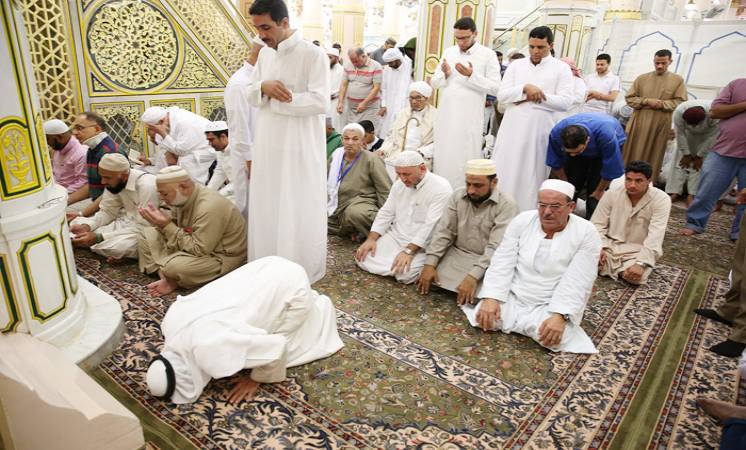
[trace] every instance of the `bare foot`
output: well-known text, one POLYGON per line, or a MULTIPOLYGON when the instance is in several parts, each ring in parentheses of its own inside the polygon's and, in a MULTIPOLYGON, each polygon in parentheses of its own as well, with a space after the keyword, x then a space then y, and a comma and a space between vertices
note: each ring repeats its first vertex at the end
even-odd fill
POLYGON ((249 401, 253 400, 260 385, 260 383, 253 380, 248 376, 242 376, 236 383, 228 394, 228 403, 232 404, 236 404, 244 400, 249 401))
POLYGON ((695 235, 698 234, 696 231, 688 228, 683 228, 680 232, 681 235, 690 237, 695 235))
POLYGON ((111 257, 107 257, 106 262, 110 264, 116 264, 122 262, 124 258, 109 256, 111 257))
POLYGON ((177 286, 175 282, 170 280, 166 278, 163 278, 147 285, 148 291, 151 296, 156 297, 169 294, 175 290, 177 286))
POLYGON ((705 413, 721 422, 730 419, 746 419, 746 407, 734 405, 734 404, 718 400, 706 398, 698 398, 696 402, 699 408, 701 408, 705 413))
POLYGON ((713 212, 715 212, 720 211, 723 205, 723 200, 718 200, 716 203, 715 208, 714 206, 713 212))

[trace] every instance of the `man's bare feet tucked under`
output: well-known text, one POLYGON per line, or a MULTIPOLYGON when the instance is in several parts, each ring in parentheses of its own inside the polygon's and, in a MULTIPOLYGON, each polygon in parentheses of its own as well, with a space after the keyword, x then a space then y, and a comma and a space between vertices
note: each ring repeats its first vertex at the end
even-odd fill
POLYGON ((159 296, 166 295, 174 291, 177 287, 176 282, 169 279, 161 275, 161 279, 155 282, 151 283, 147 285, 149 295, 156 297, 159 296))
POLYGON ((106 258, 106 262, 110 264, 116 264, 120 263, 124 261, 124 258, 120 257, 119 257, 110 256, 106 258))
POLYGON ((688 236, 693 236, 699 233, 695 232, 697 231, 687 228, 683 228, 680 232, 681 235, 688 236))
POLYGON ((243 400, 249 401, 253 400, 260 385, 260 383, 251 379, 249 375, 240 375, 234 386, 228 394, 228 403, 233 404, 239 403, 243 400))
POLYGON ((705 413, 721 422, 723 422, 729 419, 746 419, 746 407, 718 400, 706 398, 698 398, 696 401, 697 404, 705 413))

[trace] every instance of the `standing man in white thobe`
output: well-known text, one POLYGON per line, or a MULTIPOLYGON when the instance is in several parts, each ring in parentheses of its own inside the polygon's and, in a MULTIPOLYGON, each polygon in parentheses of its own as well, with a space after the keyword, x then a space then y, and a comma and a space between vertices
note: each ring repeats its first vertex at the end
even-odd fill
POLYGON ((573 81, 574 85, 573 94, 573 100, 571 105, 567 111, 559 113, 556 120, 558 121, 567 117, 569 117, 580 112, 584 106, 587 94, 587 87, 582 75, 581 70, 577 67, 573 58, 568 57, 564 57, 560 59, 570 67, 573 76, 573 81))
POLYGON ((612 115, 612 105, 613 105, 621 88, 620 78, 610 71, 610 65, 611 59, 610 55, 604 53, 596 56, 595 65, 596 69, 594 73, 589 74, 584 77, 587 86, 586 101, 581 112, 597 112, 612 115))
POLYGON ((549 169, 545 164, 549 134, 557 121, 556 113, 567 111, 573 102, 574 84, 573 75, 568 65, 549 55, 553 44, 553 33, 547 26, 533 28, 529 34, 529 58, 515 60, 508 66, 498 94, 498 102, 506 108, 496 139, 492 157, 496 163, 502 191, 507 193, 515 199, 521 212, 534 209, 539 186, 549 176, 549 169))
POLYGON ((396 162, 396 172, 399 179, 392 185, 388 198, 383 206, 378 212, 366 240, 358 249, 355 256, 358 266, 365 271, 382 276, 392 276, 401 283, 409 284, 415 281, 424 265, 426 256, 425 249, 431 238, 433 229, 439 220, 452 192, 450 185, 444 178, 428 171, 422 155, 414 151, 403 151, 396 162))
POLYGON ((467 161, 481 158, 484 126, 484 109, 486 94, 497 95, 500 84, 500 66, 494 51, 477 42, 477 29, 474 20, 465 16, 454 23, 454 38, 458 44, 445 50, 431 82, 434 89, 440 89, 439 103, 434 130, 433 172, 446 178, 453 188, 463 187, 464 183, 464 169, 467 161))
POLYGON ((337 48, 331 47, 326 49, 326 52, 329 59, 330 75, 330 101, 327 110, 326 115, 331 118, 334 129, 341 130, 344 126, 341 122, 341 116, 337 111, 336 106, 339 95, 340 87, 343 78, 344 72, 343 66, 340 63, 340 52, 337 48))
POLYGON ((303 40, 298 31, 290 28, 287 8, 283 0, 257 0, 250 6, 250 16, 259 36, 267 45, 260 53, 246 93, 249 101, 258 107, 256 134, 252 151, 252 175, 250 183, 249 222, 249 261, 266 256, 278 255, 300 264, 305 268, 312 283, 324 278, 326 267, 327 220, 326 209, 326 157, 325 114, 329 100, 329 61, 323 49, 303 40))
POLYGON ((582 218, 572 214, 575 204, 572 200, 574 193, 574 185, 560 180, 546 180, 538 192, 538 210, 522 212, 510 223, 484 277, 483 286, 478 296, 483 300, 473 309, 466 305, 462 306, 472 324, 486 330, 500 330, 505 333, 513 332, 528 336, 550 350, 577 353, 597 353, 595 346, 580 325, 597 273, 602 242, 594 225, 582 218))
POLYGON ((385 140, 388 136, 392 124, 398 112, 407 105, 408 88, 411 82, 412 61, 397 48, 394 47, 385 51, 383 55, 383 60, 386 65, 383 70, 381 96, 381 109, 378 111, 382 118, 378 135, 385 140))

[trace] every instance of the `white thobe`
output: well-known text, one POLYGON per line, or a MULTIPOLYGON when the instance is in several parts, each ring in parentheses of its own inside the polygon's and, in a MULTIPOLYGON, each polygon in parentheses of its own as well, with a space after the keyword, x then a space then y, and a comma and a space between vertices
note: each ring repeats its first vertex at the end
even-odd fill
POLYGON ((573 76, 573 98, 571 106, 566 111, 558 113, 555 119, 556 123, 563 119, 581 112, 584 106, 587 92, 587 87, 585 81, 579 77, 573 76))
POLYGON ((178 165, 188 172, 192 179, 202 184, 207 182, 209 168, 216 157, 215 152, 209 144, 204 133, 205 127, 209 120, 203 117, 178 107, 171 107, 167 108, 169 115, 169 132, 164 138, 157 134, 154 141, 162 148, 178 157, 178 165))
POLYGON ((252 369, 250 377, 257 382, 280 382, 286 379, 286 369, 330 356, 343 347, 336 325, 335 309, 330 299, 311 289, 307 275, 301 266, 279 257, 266 257, 247 264, 211 282, 190 295, 178 297, 166 313, 161 326, 165 341, 162 354, 173 365, 176 381, 176 388, 172 397, 173 403, 182 404, 196 401, 211 378, 229 377, 243 369, 252 369))
POLYGON ((224 97, 231 150, 230 162, 232 171, 229 177, 233 186, 234 202, 246 219, 248 211, 249 189, 249 176, 246 162, 252 160, 251 150, 256 120, 257 108, 248 103, 243 95, 243 91, 249 86, 250 77, 254 67, 245 61, 243 66, 231 76, 225 88, 224 97))
POLYGON ((137 258, 138 238, 141 228, 152 226, 138 213, 138 208, 145 207, 149 204, 158 205, 159 200, 156 185, 155 176, 135 169, 131 169, 128 180, 123 190, 116 194, 104 189, 99 209, 94 216, 88 217, 79 217, 72 221, 70 225, 88 225, 92 231, 101 234, 103 241, 90 247, 93 252, 107 257, 122 258, 137 258))
POLYGON ((329 59, 321 48, 303 40, 299 32, 295 30, 292 35, 280 43, 277 50, 266 47, 262 48, 246 93, 250 102, 258 107, 255 138, 252 150, 252 176, 250 180, 249 225, 249 261, 266 256, 278 255, 300 264, 305 268, 312 283, 324 277, 326 265, 327 221, 326 175, 327 171, 325 121, 324 115, 329 101, 329 59), (261 82, 279 79, 292 93, 292 102, 283 103, 262 95, 261 82))
POLYGON ((486 94, 496 95, 500 84, 500 66, 494 51, 476 42, 468 51, 462 53, 458 46, 452 46, 444 51, 431 82, 434 89, 439 89, 439 102, 435 120, 434 135, 433 172, 447 178, 453 188, 464 186, 465 161, 482 158, 482 149, 484 122, 484 107, 486 94), (455 67, 459 62, 465 65, 472 64, 473 74, 468 78, 460 74, 455 67), (446 79, 441 67, 443 60, 447 61, 451 69, 451 75, 446 79))
POLYGON ((343 126, 341 123, 341 116, 336 109, 339 92, 344 72, 343 65, 337 62, 330 70, 330 96, 331 100, 328 105, 326 115, 332 118, 332 124, 336 130, 341 130, 343 126))
POLYGON ((404 55, 401 65, 396 69, 387 65, 383 70, 381 89, 381 106, 386 108, 386 112, 381 121, 380 129, 377 134, 387 140, 392 125, 397 113, 408 105, 408 88, 411 82, 411 74, 412 64, 410 59, 404 55))
POLYGON ((511 62, 506 71, 497 97, 500 104, 506 107, 504 116, 499 129, 492 154, 492 158, 496 163, 500 189, 513 197, 521 211, 535 209, 539 186, 549 176, 549 168, 545 165, 549 133, 556 122, 556 113, 565 111, 573 104, 574 82, 572 72, 567 64, 548 55, 537 65, 533 64, 529 57, 511 62), (523 90, 525 84, 531 84, 539 87, 544 93, 547 99, 540 103, 528 102, 523 90))
MULTIPOLYGON (((593 224, 578 216, 570 215, 566 229, 554 234, 551 240, 545 238, 537 211, 522 212, 509 224, 500 245, 494 254, 484 277, 483 285, 477 297, 499 300, 501 319, 494 326, 507 334, 513 332, 529 336, 538 342, 540 325, 554 313, 569 316, 560 344, 550 350, 578 353, 597 353, 595 346, 580 325, 598 270, 598 262, 601 249, 601 240, 593 224)), ((472 311, 466 306, 467 316, 474 316, 480 307, 481 301, 472 311)))
POLYGON ((452 192, 451 186, 446 179, 428 171, 422 181, 413 188, 406 187, 400 179, 392 185, 388 198, 377 214, 370 231, 381 235, 377 241, 375 255, 370 254, 361 262, 357 262, 359 267, 368 272, 384 276, 394 276, 400 282, 407 284, 414 282, 424 265, 426 256, 425 249, 431 238, 433 229, 439 220, 452 192), (391 269, 394 259, 410 242, 421 249, 414 257, 407 272, 394 275, 391 269))
MULTIPOLYGON (((621 89, 620 78, 609 71, 603 76, 599 76, 597 72, 589 74, 584 77, 588 91, 595 91, 607 95, 614 91, 619 92, 621 89)), ((614 102, 595 99, 591 99, 584 104, 581 112, 595 112, 611 114, 611 109, 614 102)))
MULTIPOLYGON (((217 164, 209 181, 207 187, 216 190, 226 197, 232 196, 234 192, 233 181, 234 170, 232 166, 232 152, 229 145, 222 151, 216 151, 217 164)), ((245 165, 245 162, 241 162, 245 165)))

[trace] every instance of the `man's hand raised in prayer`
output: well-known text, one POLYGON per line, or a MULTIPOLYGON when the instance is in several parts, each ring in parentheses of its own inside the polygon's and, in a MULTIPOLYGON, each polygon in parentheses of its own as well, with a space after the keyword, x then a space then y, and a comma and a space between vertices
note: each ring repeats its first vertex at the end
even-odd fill
POLYGON ((76 212, 66 212, 66 219, 68 222, 72 221, 78 217, 82 217, 82 215, 80 213, 76 212))
POLYGON ((458 72, 462 75, 468 78, 472 75, 473 71, 473 67, 471 62, 467 62, 468 66, 465 65, 459 62, 460 63, 456 63, 455 67, 458 72))
POLYGON ((692 161, 692 166, 694 170, 698 171, 701 169, 704 159, 703 157, 699 156, 693 156, 692 161))
POLYGON ((443 72, 445 76, 445 78, 447 78, 451 75, 452 71, 451 67, 450 66, 447 61, 447 60, 444 59, 441 64, 441 69, 443 72))
POLYGON ((277 100, 281 102, 287 103, 292 101, 292 94, 285 86, 281 81, 277 80, 271 80, 262 82, 261 86, 261 90, 262 94, 277 100))
POLYGON ((376 249, 377 245, 375 239, 373 239, 369 236, 358 249, 355 256, 356 260, 360 262, 364 261, 368 254, 375 256, 376 249))
POLYGON ((78 235, 91 231, 91 229, 89 225, 85 224, 76 224, 71 226, 70 227, 70 232, 74 235, 78 235))
POLYGON ((479 327, 486 331, 492 331, 501 317, 501 310, 500 303, 494 299, 484 298, 480 304, 476 317, 479 327))
POLYGON ((406 273, 409 269, 414 256, 401 251, 396 257, 392 263, 391 270, 395 276, 396 275, 406 273))
POLYGON ((161 228, 165 227, 169 223, 171 222, 171 217, 166 214, 151 203, 149 203, 146 207, 137 209, 141 216, 147 221, 154 226, 161 228))
POLYGON ((228 394, 228 404, 238 404, 243 400, 252 401, 260 385, 260 383, 252 379, 247 375, 242 375, 236 382, 231 390, 228 394))
POLYGON ((476 291, 478 281, 470 275, 466 275, 462 282, 458 285, 457 290, 457 305, 470 304, 474 304, 476 291))
POLYGON ((439 278, 435 266, 429 265, 425 265, 422 270, 418 279, 417 284, 419 293, 424 295, 429 293, 430 288, 433 283, 438 284, 439 282, 439 278))
POLYGON ((566 321, 562 315, 553 312, 550 317, 543 322, 539 328, 539 342, 544 346, 548 348, 553 348, 560 344, 566 325, 566 321))
POLYGON ((526 96, 526 100, 531 102, 540 103, 545 100, 546 100, 546 96, 540 88, 534 85, 530 84, 525 84, 523 90, 523 91, 526 96))
POLYGON ((646 104, 652 109, 656 109, 656 110, 664 108, 663 107, 663 103, 661 100, 657 99, 652 99, 648 98, 650 99, 646 99, 646 104))
POLYGON ((637 264, 634 264, 631 266, 622 273, 622 278, 632 284, 639 285, 645 270, 643 267, 637 264))

